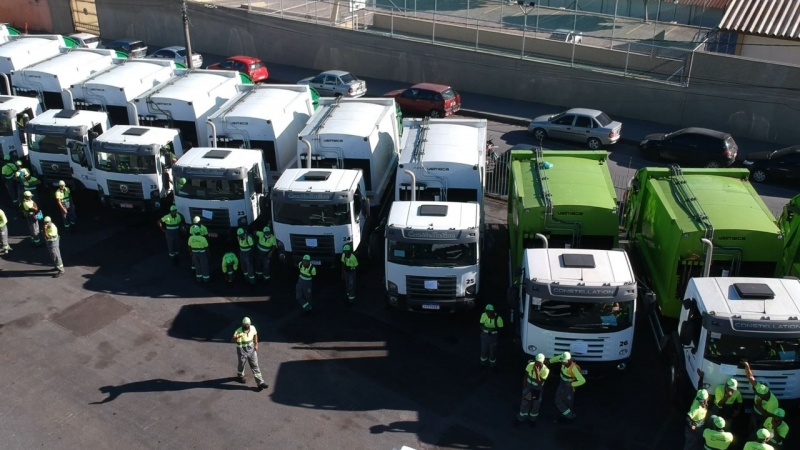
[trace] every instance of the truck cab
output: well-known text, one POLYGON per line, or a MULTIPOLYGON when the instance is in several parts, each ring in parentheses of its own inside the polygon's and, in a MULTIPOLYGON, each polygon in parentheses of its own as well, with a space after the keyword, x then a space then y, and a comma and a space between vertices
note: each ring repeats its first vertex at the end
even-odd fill
POLYGON ((93 140, 110 128, 110 123, 106 113, 90 111, 50 109, 44 112, 26 124, 25 128, 31 166, 35 173, 39 175, 44 185, 57 186, 60 179, 74 187, 97 190, 97 183, 93 168, 94 163, 91 154, 91 147, 93 140))
POLYGON ((537 353, 553 355, 566 351, 570 352, 586 374, 613 368, 620 370, 625 369, 632 350, 636 312, 637 286, 629 258, 623 250, 601 250, 550 248, 525 249, 522 262, 522 282, 519 287, 519 334, 523 352, 534 357, 537 353))
POLYGON ((183 154, 183 147, 178 130, 172 129, 119 125, 113 127, 94 140, 92 147, 98 191, 102 203, 114 209, 142 212, 159 210, 165 205, 168 197, 172 190, 171 169, 173 164, 172 157, 180 158, 183 154))
POLYGON ((351 245, 354 251, 360 251, 359 247, 364 238, 365 228, 370 214, 362 170, 332 169, 287 169, 281 176, 271 192, 272 219, 280 260, 289 264, 295 264, 306 254, 310 256, 313 265, 334 266, 338 264, 345 244, 351 245))
POLYGON ((706 277, 690 279, 684 294, 678 328, 671 341, 677 357, 672 368, 673 382, 687 376, 691 390, 704 388, 711 389, 732 377, 739 382, 739 390, 745 399, 752 399, 754 394, 740 360, 746 357, 757 380, 766 383, 782 404, 800 399, 800 291, 800 280, 793 278, 706 277), (700 378, 697 369, 704 371, 703 385, 699 385, 700 378))
POLYGON ((430 201, 395 201, 392 206, 386 225, 385 236, 385 286, 387 303, 392 307, 413 311, 444 311, 453 312, 460 309, 474 307, 479 287, 479 263, 481 256, 480 233, 481 219, 479 203, 438 202, 430 201))
POLYGON ((21 96, 10 96, 0 95, 0 156, 10 155, 12 159, 27 159, 28 153, 28 149, 24 127, 23 125, 43 112, 37 99, 21 96))
POLYGON ((180 212, 187 219, 198 216, 209 231, 209 237, 226 239, 234 236, 237 228, 246 227, 258 218, 265 211, 268 189, 265 183, 267 172, 259 149, 228 149, 197 147, 187 152, 174 164, 172 169, 175 186, 175 204, 180 212))

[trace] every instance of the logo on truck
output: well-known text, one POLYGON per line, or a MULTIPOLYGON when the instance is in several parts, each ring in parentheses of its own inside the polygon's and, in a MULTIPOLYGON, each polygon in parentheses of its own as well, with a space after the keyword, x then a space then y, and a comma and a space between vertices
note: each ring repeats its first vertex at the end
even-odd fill
POLYGON ((449 171, 450 169, 446 167, 426 167, 425 169, 429 171, 449 171))
POLYGON ((429 239, 457 239, 460 235, 460 231, 439 231, 417 230, 404 230, 403 233, 406 238, 429 239))
POLYGON ((341 139, 323 139, 323 142, 341 143, 344 141, 341 139))
POLYGON ((559 212, 557 212, 556 215, 571 216, 580 216, 585 215, 583 214, 585 213, 581 212, 561 211, 559 212))
POLYGON ((734 330, 747 331, 770 332, 800 332, 800 324, 796 323, 778 322, 774 321, 766 322, 745 321, 741 320, 732 320, 732 326, 734 330))
POLYGON ((249 122, 243 122, 235 121, 231 121, 230 124, 233 125, 239 125, 248 126, 249 124, 249 122))
POLYGON ((226 170, 222 169, 223 170, 202 169, 187 168, 182 171, 184 175, 194 175, 217 176, 223 176, 226 172, 226 170))
POLYGON ((332 196, 332 194, 322 193, 308 193, 288 192, 286 195, 287 198, 295 200, 329 200, 332 196))
POLYGON ((746 240, 746 237, 727 236, 725 237, 718 237, 715 239, 720 240, 725 240, 742 241, 746 240))
POLYGON ((612 297, 616 294, 617 288, 590 288, 568 287, 552 287, 551 289, 553 294, 577 296, 598 297, 612 297))

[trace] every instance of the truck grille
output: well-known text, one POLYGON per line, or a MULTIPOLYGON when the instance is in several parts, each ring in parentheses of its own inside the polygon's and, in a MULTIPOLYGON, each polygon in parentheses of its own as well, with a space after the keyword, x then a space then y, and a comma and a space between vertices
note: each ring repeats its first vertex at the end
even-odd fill
POLYGON ((48 182, 61 180, 68 181, 72 178, 72 172, 69 163, 65 161, 52 161, 42 160, 40 161, 43 178, 48 182))
POLYGON ((334 237, 331 235, 312 235, 290 234, 290 240, 292 252, 297 253, 307 254, 313 258, 315 256, 331 256, 335 254, 335 248, 334 237), (316 248, 307 245, 307 239, 315 239, 317 244, 316 248))
MULTIPOLYGON (((789 377, 785 375, 762 375, 756 375, 756 379, 760 382, 766 383, 772 393, 773 392, 779 400, 785 397, 789 381, 789 377)), ((752 387, 744 374, 737 374, 732 377, 738 381, 738 389, 745 398, 752 398, 754 394, 752 387)))
POLYGON ((456 298, 457 290, 457 279, 455 276, 441 277, 429 277, 406 275, 406 293, 409 298, 442 299, 452 299, 456 298), (437 281, 437 289, 425 289, 425 281, 437 281))
POLYGON ((190 217, 184 219, 191 222, 193 217, 201 217, 201 223, 206 226, 210 230, 222 230, 231 228, 229 216, 229 210, 226 208, 215 208, 217 209, 189 207, 190 217), (210 220, 202 215, 203 211, 210 212, 212 213, 212 217, 210 220))
POLYGON ((140 182, 130 182, 124 181, 108 180, 108 195, 114 199, 124 199, 139 200, 144 199, 142 183, 140 182))
POLYGON ((585 360, 601 360, 603 357, 603 351, 606 340, 604 339, 569 338, 561 337, 556 337, 553 342, 555 355, 565 352, 574 352, 571 348, 571 344, 578 341, 585 342, 588 348, 587 352, 584 354, 577 354, 573 355, 578 359, 585 360))

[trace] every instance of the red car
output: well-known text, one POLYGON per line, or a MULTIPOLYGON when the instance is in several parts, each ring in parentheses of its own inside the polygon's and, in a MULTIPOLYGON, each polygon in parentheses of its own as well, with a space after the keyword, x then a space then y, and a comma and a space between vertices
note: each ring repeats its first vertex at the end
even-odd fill
POLYGON ((392 91, 383 95, 383 97, 390 97, 394 98, 400 107, 404 114, 428 116, 434 118, 441 117, 445 117, 453 114, 459 110, 461 106, 461 101, 460 94, 450 87, 445 85, 426 83, 421 83, 415 85, 408 89, 392 91))
POLYGON ((221 62, 207 66, 207 70, 234 70, 246 74, 256 83, 264 81, 268 79, 268 71, 266 65, 260 60, 256 58, 245 56, 233 56, 221 62))

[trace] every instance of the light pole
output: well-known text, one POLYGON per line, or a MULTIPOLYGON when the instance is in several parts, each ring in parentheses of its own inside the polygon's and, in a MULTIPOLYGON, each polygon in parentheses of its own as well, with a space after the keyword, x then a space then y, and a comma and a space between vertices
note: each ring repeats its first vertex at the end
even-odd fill
POLYGON ((186 0, 181 0, 181 9, 184 31, 185 42, 186 58, 187 65, 188 69, 194 69, 193 61, 189 27, 188 8, 186 0))
POLYGON ((524 18, 523 35, 521 51, 521 58, 524 58, 526 37, 527 22, 527 18, 530 10, 536 6, 536 2, 530 2, 526 4, 526 2, 522 0, 518 0, 517 3, 520 9, 524 13, 524 18))

